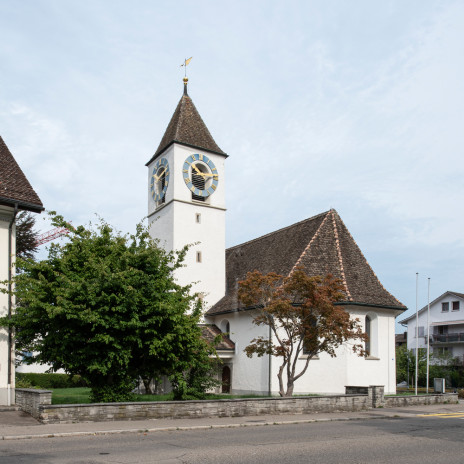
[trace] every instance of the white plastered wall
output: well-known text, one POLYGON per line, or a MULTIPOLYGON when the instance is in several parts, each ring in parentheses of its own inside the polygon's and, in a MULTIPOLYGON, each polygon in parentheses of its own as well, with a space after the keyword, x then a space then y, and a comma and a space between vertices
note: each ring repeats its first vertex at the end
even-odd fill
MULTIPOLYGON (((9 224, 13 217, 13 209, 0 206, 0 281, 8 279, 8 256, 9 224)), ((0 328, 0 405, 4 405, 8 404, 8 331, 4 328, 0 328)), ((0 293, 0 317, 8 315, 8 295, 0 293)), ((11 394, 12 402, 14 402, 14 357, 12 357, 12 390, 11 394)), ((12 249, 15 249, 14 235, 15 231, 13 226, 13 234, 12 249)))
MULTIPOLYGON (((327 353, 321 353, 317 359, 312 359, 305 374, 295 383, 294 394, 302 393, 339 394, 345 393, 345 386, 357 386, 384 385, 386 393, 396 393, 396 380, 394 331, 395 315, 392 311, 351 306, 349 310, 352 317, 359 318, 364 328, 366 314, 376 319, 375 330, 372 334, 371 344, 378 346, 369 358, 360 357, 353 353, 350 342, 338 348, 336 352, 337 356, 332 359, 327 353)), ((252 339, 259 335, 268 336, 268 327, 258 327, 252 324, 252 311, 243 311, 215 317, 211 319, 220 327, 226 318, 230 323, 230 337, 236 344, 236 350, 232 361, 233 365, 232 392, 237 393, 248 393, 267 394, 269 390, 269 356, 247 358, 243 350, 250 343, 252 339)), ((277 375, 282 359, 273 357, 271 361, 271 390, 273 395, 279 395, 279 387, 277 375)), ((297 373, 304 365, 306 358, 302 355, 298 362, 297 373)), ((286 380, 284 376, 284 384, 286 387, 286 380)))

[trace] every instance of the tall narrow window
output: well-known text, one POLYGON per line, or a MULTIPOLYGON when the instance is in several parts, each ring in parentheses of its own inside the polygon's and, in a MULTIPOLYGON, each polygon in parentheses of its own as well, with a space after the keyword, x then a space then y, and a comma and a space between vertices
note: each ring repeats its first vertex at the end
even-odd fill
POLYGON ((201 263, 202 261, 202 255, 201 251, 197 251, 196 254, 196 261, 197 263, 201 263))
POLYGON ((366 339, 365 346, 366 356, 370 356, 371 352, 371 318, 367 315, 365 319, 365 332, 367 336, 367 341, 366 339))
POLYGON ((201 223, 201 213, 196 213, 195 218, 196 216, 196 223, 199 223, 197 224, 201 223))

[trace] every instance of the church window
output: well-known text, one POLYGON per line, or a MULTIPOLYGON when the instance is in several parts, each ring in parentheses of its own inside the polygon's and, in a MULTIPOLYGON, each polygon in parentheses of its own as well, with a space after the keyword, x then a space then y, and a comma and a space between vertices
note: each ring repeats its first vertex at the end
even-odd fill
POLYGON ((197 251, 196 254, 196 261, 197 263, 201 263, 202 261, 202 255, 201 251, 197 251))
MULTIPOLYGON (((193 186, 200 190, 205 190, 206 186, 206 181, 204 177, 196 172, 195 170, 192 170, 192 182, 193 186)), ((192 200, 200 201, 205 202, 206 198, 201 196, 196 195, 192 192, 192 200)), ((199 163, 198 162, 195 166, 198 170, 202 172, 206 172, 206 168, 204 167, 199 163)))
POLYGON ((377 314, 373 313, 368 313, 365 318, 365 333, 368 337, 365 345, 366 357, 369 359, 378 359, 379 353, 378 345, 379 341, 379 323, 378 319, 377 314))
POLYGON ((371 320, 369 316, 366 316, 365 321, 365 332, 367 336, 367 339, 365 343, 365 347, 366 355, 369 356, 370 356, 371 350, 370 346, 371 330, 371 320))
POLYGON ((166 168, 164 165, 160 165, 155 174, 154 193, 156 193, 158 199, 156 202, 156 207, 160 206, 166 202, 165 188, 166 186, 166 168))
POLYGON ((201 223, 201 215, 200 213, 196 213, 196 223, 199 223, 197 224, 201 223))

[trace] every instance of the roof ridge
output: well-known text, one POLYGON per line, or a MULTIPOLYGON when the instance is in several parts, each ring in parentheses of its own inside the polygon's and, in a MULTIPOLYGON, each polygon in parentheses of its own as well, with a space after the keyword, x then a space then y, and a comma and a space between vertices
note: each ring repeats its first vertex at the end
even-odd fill
POLYGON ((333 230, 338 258, 340 267, 340 271, 342 276, 342 281, 346 291, 347 296, 350 301, 354 301, 349 290, 346 279, 343 262, 343 258, 341 252, 340 244, 337 227, 335 219, 335 210, 330 211, 332 218, 333 230))
POLYGON ((232 250, 239 247, 255 242, 274 234, 291 228, 298 225, 317 218, 321 216, 327 215, 330 211, 326 211, 326 212, 321 213, 293 224, 263 235, 254 239, 235 245, 232 247, 227 248, 226 251, 232 250))
POLYGON ((403 303, 402 303, 392 294, 385 288, 372 267, 371 267, 364 254, 359 247, 357 243, 346 226, 341 218, 335 210, 334 209, 335 215, 336 213, 339 220, 343 225, 347 233, 361 253, 361 255, 367 265, 371 270, 374 276, 384 291, 386 292, 393 297, 393 298, 399 305, 404 307, 403 303))
POLYGON ((326 214, 326 216, 322 222, 321 223, 316 232, 311 239, 308 244, 303 251, 293 267, 289 273, 288 276, 290 276, 300 264, 300 263, 308 250, 309 250, 312 244, 319 234, 320 231, 323 226, 327 220, 328 216, 329 217, 328 213, 330 213, 330 211, 322 214, 326 214))

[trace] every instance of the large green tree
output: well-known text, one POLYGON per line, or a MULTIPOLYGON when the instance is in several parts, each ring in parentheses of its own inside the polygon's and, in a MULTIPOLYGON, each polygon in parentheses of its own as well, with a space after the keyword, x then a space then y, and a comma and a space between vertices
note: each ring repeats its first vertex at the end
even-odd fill
POLYGON ((324 276, 309 276, 299 267, 287 277, 272 272, 264 275, 258 271, 249 272, 244 281, 239 282, 239 298, 246 306, 255 308, 253 323, 259 326, 264 325, 270 328, 272 336, 260 336, 252 340, 245 350, 247 357, 269 355, 276 357, 281 362, 277 376, 279 383, 279 392, 281 396, 292 396, 295 382, 306 373, 310 360, 319 353, 326 352, 332 357, 336 357, 336 348, 346 342, 352 342, 351 349, 359 355, 364 355, 364 343, 367 338, 358 319, 354 319, 340 306, 335 304, 344 297, 342 282, 331 275, 324 276), (297 362, 303 353, 306 358, 304 362, 297 362))
POLYGON ((156 374, 172 376, 197 362, 206 362, 212 349, 202 339, 198 324, 201 314, 200 306, 194 302, 195 297, 190 295, 190 287, 177 285, 172 273, 181 266, 187 248, 177 253, 167 253, 151 239, 146 229, 139 225, 135 234, 130 236, 117 233, 103 220, 95 227, 71 227, 59 216, 53 215, 53 224, 58 227, 67 226, 71 231, 65 244, 51 244, 48 259, 37 262, 19 259, 17 265, 20 271, 15 279, 15 293, 19 304, 11 321, 3 320, 0 324, 12 324, 18 334, 17 341, 20 349, 30 351, 33 355, 26 361, 51 364, 53 370, 63 369, 70 374, 79 374, 91 384, 93 401, 122 401, 130 398, 130 393, 138 376, 149 378, 156 374))

